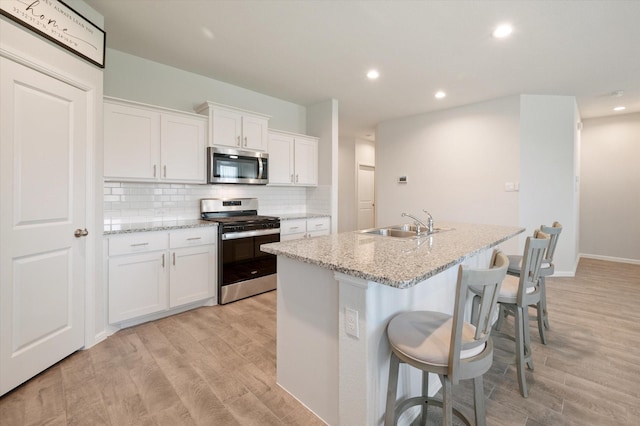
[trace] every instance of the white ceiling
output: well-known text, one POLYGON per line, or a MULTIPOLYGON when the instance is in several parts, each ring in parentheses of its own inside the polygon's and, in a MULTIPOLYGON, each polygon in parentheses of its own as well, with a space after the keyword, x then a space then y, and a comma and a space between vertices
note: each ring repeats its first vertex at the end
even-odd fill
POLYGON ((569 95, 576 97, 582 118, 613 115, 612 107, 626 105, 625 113, 640 111, 640 1, 347 1, 145 0, 84 0, 105 17, 107 47, 186 70, 302 105, 310 105, 331 98, 339 100, 340 138, 374 134, 376 124, 388 119, 438 110, 515 94, 569 95), (490 36, 495 25, 508 21, 516 28, 510 39, 498 40, 490 36), (382 76, 376 81, 366 80, 365 73, 375 66, 382 76), (437 101, 432 94, 443 89, 449 96, 437 101), (610 96, 617 89, 625 92, 621 97, 610 96))

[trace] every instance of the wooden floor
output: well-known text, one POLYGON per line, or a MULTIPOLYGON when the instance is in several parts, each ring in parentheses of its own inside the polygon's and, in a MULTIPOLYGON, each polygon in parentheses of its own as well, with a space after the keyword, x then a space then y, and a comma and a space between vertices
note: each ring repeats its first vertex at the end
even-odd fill
MULTIPOLYGON (((89 350, 75 353, 0 399, 0 422, 1 426, 57 424, 100 425, 314 425, 323 423, 275 384, 275 291, 227 305, 199 309, 121 331, 89 350)), ((640 266, 582 259, 575 278, 553 278, 547 280, 548 300, 552 330, 548 332, 548 345, 540 345, 537 328, 531 323, 535 371, 527 375, 530 396, 525 400, 519 394, 514 367, 497 361, 485 376, 485 392, 487 396, 487 424, 492 425, 638 425, 640 417, 640 266)), ((471 391, 470 382, 455 386, 453 394, 463 409, 470 409, 471 391)), ((434 411, 428 424, 437 424, 440 416, 434 411)), ((502 326, 505 333, 513 329, 512 320, 502 326)))

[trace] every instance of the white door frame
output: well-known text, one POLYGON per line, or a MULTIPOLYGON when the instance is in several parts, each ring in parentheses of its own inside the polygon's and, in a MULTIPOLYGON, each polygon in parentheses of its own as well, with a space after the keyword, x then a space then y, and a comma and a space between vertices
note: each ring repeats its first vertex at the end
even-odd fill
POLYGON ((370 164, 366 163, 357 162, 356 174, 355 185, 356 199, 355 208, 356 222, 355 220, 356 229, 360 229, 359 220, 359 202, 360 198, 359 195, 359 172, 361 167, 364 167, 372 169, 374 174, 374 192, 373 215, 373 223, 375 227, 376 221, 377 211, 377 207, 375 204, 375 165, 370 164))

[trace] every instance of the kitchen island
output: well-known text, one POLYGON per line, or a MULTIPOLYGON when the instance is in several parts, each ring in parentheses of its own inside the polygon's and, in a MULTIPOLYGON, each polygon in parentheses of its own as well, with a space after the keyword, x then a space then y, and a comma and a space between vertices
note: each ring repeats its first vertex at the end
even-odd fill
MULTIPOLYGON (((388 322, 397 312, 413 310, 435 310, 452 314, 457 274, 457 264, 464 264, 473 267, 486 267, 490 259, 492 248, 522 232, 524 228, 489 225, 437 223, 454 229, 412 239, 395 238, 356 232, 349 232, 316 238, 263 245, 261 250, 278 256, 277 337, 277 382, 329 425, 377 425, 383 423, 387 383, 389 349, 385 331, 388 322)), ((419 393, 421 380, 418 371, 401 370, 398 397, 419 393)), ((434 393, 439 387, 438 379, 433 376, 431 389, 434 393)))

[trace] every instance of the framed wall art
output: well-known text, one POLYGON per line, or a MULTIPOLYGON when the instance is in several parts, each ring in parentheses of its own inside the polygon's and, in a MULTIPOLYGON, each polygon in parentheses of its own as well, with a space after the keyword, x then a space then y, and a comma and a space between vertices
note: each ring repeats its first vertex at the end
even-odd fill
POLYGON ((105 42, 106 36, 105 32, 62 1, 58 0, 0 0, 0 14, 35 32, 99 67, 104 68, 105 60, 105 42))

